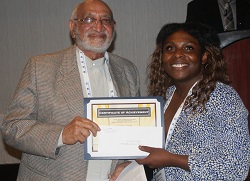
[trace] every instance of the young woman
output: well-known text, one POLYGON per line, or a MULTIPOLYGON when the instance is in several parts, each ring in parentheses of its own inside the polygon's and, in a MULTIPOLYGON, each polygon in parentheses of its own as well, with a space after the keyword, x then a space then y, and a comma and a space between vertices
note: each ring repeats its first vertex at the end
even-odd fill
POLYGON ((229 85, 230 81, 227 73, 226 64, 219 46, 220 42, 218 37, 214 30, 202 24, 184 23, 172 23, 164 26, 158 34, 156 42, 157 46, 152 56, 152 61, 150 65, 150 77, 149 94, 155 96, 163 96, 166 102, 164 108, 165 128, 166 138, 165 149, 155 148, 144 146, 140 146, 140 150, 151 153, 146 158, 135 160, 140 164, 145 164, 152 168, 157 168, 154 179, 165 177, 168 180, 243 180, 246 178, 250 164, 250 140, 248 130, 248 112, 236 91, 229 85))

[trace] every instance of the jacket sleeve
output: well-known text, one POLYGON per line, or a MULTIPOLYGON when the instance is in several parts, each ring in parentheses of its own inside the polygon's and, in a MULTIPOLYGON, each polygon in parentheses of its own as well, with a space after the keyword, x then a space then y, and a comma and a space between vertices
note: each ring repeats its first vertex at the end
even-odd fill
POLYGON ((17 88, 12 101, 6 113, 3 123, 1 127, 2 135, 5 142, 9 145, 21 151, 26 153, 48 157, 55 158, 56 154, 55 155, 58 140, 60 133, 63 128, 63 126, 52 124, 47 123, 42 120, 38 120, 39 100, 39 96, 37 90, 37 86, 36 63, 36 59, 32 57, 28 62, 24 70, 17 88))
POLYGON ((250 161, 250 142, 248 128, 248 112, 237 93, 232 88, 226 89, 221 88, 212 94, 206 106, 208 113, 205 115, 206 119, 200 124, 205 124, 205 126, 201 126, 197 131, 197 138, 194 140, 197 150, 192 153, 189 157, 188 163, 193 177, 199 179, 204 178, 207 180, 242 180, 247 177, 250 161))

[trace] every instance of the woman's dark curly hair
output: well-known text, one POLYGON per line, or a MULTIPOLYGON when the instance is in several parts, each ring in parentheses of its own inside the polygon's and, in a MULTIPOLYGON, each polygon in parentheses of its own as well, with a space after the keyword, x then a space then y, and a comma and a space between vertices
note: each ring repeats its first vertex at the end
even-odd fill
POLYGON ((207 53, 207 60, 202 78, 201 79, 192 90, 192 94, 187 98, 185 105, 192 108, 192 110, 197 110, 197 108, 205 108, 205 104, 208 100, 212 91, 215 89, 215 85, 217 81, 224 82, 222 83, 229 84, 230 82, 229 77, 227 71, 227 66, 220 48, 220 41, 218 36, 212 28, 207 26, 203 24, 195 23, 172 23, 164 25, 158 34, 156 41, 156 48, 151 57, 151 62, 148 67, 150 72, 149 73, 149 77, 150 83, 148 89, 149 95, 154 96, 162 96, 166 101, 166 92, 167 88, 174 84, 173 83, 172 79, 168 76, 164 70, 163 65, 163 47, 166 39, 171 35, 176 32, 180 30, 184 31, 196 39, 197 39, 201 48, 202 54, 207 53))

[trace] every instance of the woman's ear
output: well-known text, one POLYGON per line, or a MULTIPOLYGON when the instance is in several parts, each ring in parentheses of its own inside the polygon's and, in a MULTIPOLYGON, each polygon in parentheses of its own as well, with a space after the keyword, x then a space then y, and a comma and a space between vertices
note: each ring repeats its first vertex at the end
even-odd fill
POLYGON ((207 51, 205 51, 202 56, 202 63, 203 65, 207 63, 207 51))

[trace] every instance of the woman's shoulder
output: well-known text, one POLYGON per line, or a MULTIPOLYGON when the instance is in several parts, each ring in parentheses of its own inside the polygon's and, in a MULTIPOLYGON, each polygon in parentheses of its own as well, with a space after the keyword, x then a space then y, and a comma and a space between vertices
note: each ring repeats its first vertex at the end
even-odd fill
POLYGON ((245 107, 242 100, 237 92, 232 86, 225 84, 221 82, 217 82, 214 90, 211 94, 209 99, 208 104, 213 105, 218 109, 223 108, 221 109, 236 110, 237 108, 244 111, 245 107))
POLYGON ((227 84, 225 84, 221 82, 217 82, 214 90, 211 94, 211 96, 214 95, 218 96, 219 95, 220 95, 225 98, 229 96, 231 97, 231 96, 240 98, 239 95, 235 89, 231 86, 227 84))

